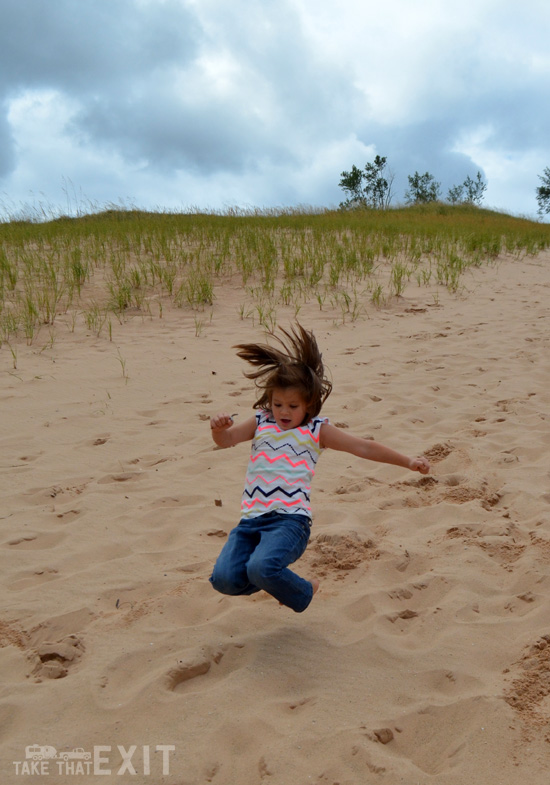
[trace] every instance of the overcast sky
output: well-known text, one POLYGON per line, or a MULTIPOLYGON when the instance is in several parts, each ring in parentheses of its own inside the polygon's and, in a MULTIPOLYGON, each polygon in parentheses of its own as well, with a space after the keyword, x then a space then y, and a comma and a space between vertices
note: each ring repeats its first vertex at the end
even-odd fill
POLYGON ((153 209, 295 206, 337 206, 344 196, 338 185, 341 172, 385 155, 395 176, 395 202, 402 201, 410 173, 430 171, 442 185, 442 192, 481 171, 488 184, 484 205, 535 217, 538 177, 550 163, 550 0, 185 0, 0 0, 0 207, 42 203, 61 208, 118 203, 153 209))

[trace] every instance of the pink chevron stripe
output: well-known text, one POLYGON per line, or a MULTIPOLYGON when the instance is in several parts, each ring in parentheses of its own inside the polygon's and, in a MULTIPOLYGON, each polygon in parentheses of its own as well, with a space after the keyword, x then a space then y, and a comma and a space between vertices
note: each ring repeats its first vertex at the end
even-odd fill
POLYGON ((275 499, 265 502, 258 499, 255 499, 248 503, 243 500, 241 507, 243 508, 252 509, 254 506, 259 505, 266 508, 272 506, 276 501, 277 505, 281 504, 286 507, 290 508, 299 504, 306 509, 311 509, 303 500, 296 500, 291 502, 287 502, 281 499, 275 499))
POLYGON ((295 463, 292 462, 288 456, 284 455, 277 456, 271 459, 264 451, 258 453, 250 458, 251 463, 255 463, 259 458, 263 457, 271 464, 281 460, 285 460, 294 468, 301 466, 306 466, 306 468, 310 469, 309 465, 305 460, 301 460, 295 463))
POLYGON ((316 437, 309 429, 306 429, 299 427, 297 429, 301 434, 306 435, 310 438, 315 442, 319 442, 320 430, 319 428, 319 432, 316 437))
POLYGON ((273 480, 269 480, 259 473, 258 475, 255 475, 253 479, 245 478, 248 485, 257 484, 260 480, 268 485, 275 483, 277 480, 281 480, 284 485, 288 485, 292 486, 300 483, 301 482, 300 478, 292 482, 280 475, 276 476, 273 480))
MULTIPOLYGON (((257 432, 270 431, 274 431, 278 435, 283 435, 287 432, 281 429, 274 423, 270 423, 266 424, 257 426, 257 432)), ((299 431, 302 435, 312 439, 316 444, 319 440, 320 436, 320 428, 318 433, 316 437, 309 429, 298 426, 294 430, 299 431)))

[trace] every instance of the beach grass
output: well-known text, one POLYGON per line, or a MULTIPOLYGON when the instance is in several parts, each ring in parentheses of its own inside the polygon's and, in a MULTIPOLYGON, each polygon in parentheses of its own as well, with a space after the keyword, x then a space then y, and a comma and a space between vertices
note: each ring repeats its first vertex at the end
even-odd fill
POLYGON ((480 208, 439 203, 388 210, 230 210, 223 212, 149 212, 133 209, 109 209, 75 217, 60 217, 49 220, 6 220, 0 224, 0 341, 12 350, 19 340, 31 344, 45 325, 51 331, 61 318, 73 331, 82 326, 95 335, 112 335, 113 325, 136 313, 159 319, 168 305, 194 312, 195 335, 200 336, 209 319, 215 318, 215 301, 225 285, 242 287, 241 318, 251 319, 269 331, 276 327, 278 307, 291 306, 297 318, 302 304, 313 298, 335 321, 355 320, 366 314, 368 307, 383 308, 411 287, 442 287, 455 294, 461 291, 467 270, 494 263, 503 255, 513 256, 519 264, 527 256, 535 256, 550 246, 550 225, 480 208), (208 309, 209 316, 198 316, 208 309))

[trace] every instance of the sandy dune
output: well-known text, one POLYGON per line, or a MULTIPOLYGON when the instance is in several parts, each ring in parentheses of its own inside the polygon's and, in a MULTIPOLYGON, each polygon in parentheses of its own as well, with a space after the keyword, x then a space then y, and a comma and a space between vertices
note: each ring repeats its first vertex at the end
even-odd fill
MULTIPOLYGON (((260 327, 238 317, 239 289, 220 291, 212 316, 197 338, 194 313, 165 310, 163 320, 134 317, 114 329, 112 342, 59 327, 53 346, 42 333, 32 347, 17 346, 17 369, 5 347, 0 352, 0 436, 1 506, 0 729, 2 783, 134 782, 173 785, 365 785, 473 785, 547 785, 550 767, 550 588, 549 377, 550 254, 518 262, 508 258, 467 276, 461 297, 409 286, 404 297, 349 324, 313 302, 300 309, 299 320, 315 331, 335 386, 324 410, 332 422, 411 454, 426 453, 433 469, 427 477, 333 452, 322 455, 314 486, 315 519, 311 544, 297 568, 305 576, 319 575, 321 587, 308 611, 298 616, 265 595, 233 599, 216 594, 206 580, 228 531, 237 521, 248 446, 213 450, 207 418, 220 408, 248 417, 254 392, 231 345, 264 337, 260 327), (92 754, 92 761, 50 759, 40 775, 25 754, 29 745, 53 746, 58 755, 79 748, 92 754)), ((294 314, 279 309, 279 323, 289 325, 294 314)))

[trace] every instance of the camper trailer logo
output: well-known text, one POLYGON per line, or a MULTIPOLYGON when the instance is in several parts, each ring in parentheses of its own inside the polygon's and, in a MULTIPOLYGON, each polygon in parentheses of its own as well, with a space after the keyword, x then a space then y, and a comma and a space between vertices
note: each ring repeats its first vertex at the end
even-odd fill
POLYGON ((111 775, 161 774, 166 775, 170 773, 170 753, 175 750, 175 745, 157 745, 153 747, 132 745, 127 749, 123 746, 95 745, 91 752, 79 747, 68 750, 57 751, 54 746, 33 744, 25 747, 25 760, 13 762, 16 775, 37 776, 63 775, 67 776, 90 775, 111 775))

